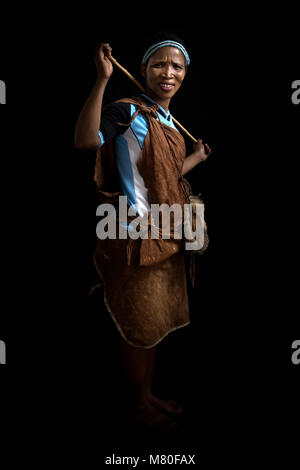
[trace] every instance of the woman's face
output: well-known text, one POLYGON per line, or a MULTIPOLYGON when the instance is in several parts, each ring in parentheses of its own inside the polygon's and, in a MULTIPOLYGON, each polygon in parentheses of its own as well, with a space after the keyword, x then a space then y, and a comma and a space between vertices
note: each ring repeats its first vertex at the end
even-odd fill
POLYGON ((184 56, 180 50, 174 47, 164 47, 157 50, 149 59, 147 65, 142 65, 141 74, 146 78, 147 90, 152 92, 153 98, 160 102, 167 102, 173 97, 180 87, 186 74, 185 60, 184 56))

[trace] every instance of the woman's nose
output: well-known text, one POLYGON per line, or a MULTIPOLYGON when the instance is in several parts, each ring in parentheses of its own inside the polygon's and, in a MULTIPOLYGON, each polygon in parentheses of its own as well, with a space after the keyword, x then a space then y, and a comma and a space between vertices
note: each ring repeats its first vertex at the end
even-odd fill
POLYGON ((172 67, 168 66, 164 68, 163 71, 163 76, 167 78, 168 77, 170 77, 171 79, 172 75, 172 67))

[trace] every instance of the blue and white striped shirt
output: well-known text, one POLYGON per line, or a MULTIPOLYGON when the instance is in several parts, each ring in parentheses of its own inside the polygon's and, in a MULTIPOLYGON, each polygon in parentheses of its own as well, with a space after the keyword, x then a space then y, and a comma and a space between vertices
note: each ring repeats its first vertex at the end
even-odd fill
MULTIPOLYGON (((120 186, 122 190, 127 197, 128 204, 133 207, 137 214, 142 217, 150 210, 147 195, 147 189, 145 186, 144 181, 138 170, 137 165, 139 158, 148 130, 148 118, 139 113, 131 123, 129 127, 120 126, 118 123, 128 124, 136 111, 136 106, 132 104, 122 102, 120 103, 113 103, 104 108, 102 112, 99 134, 101 141, 100 147, 109 140, 114 139, 116 163, 120 179, 120 186)), ((170 113, 159 106, 157 115, 159 120, 163 123, 177 130, 174 124, 170 113)), ((149 107, 152 103, 158 104, 143 93, 141 97, 149 107)))

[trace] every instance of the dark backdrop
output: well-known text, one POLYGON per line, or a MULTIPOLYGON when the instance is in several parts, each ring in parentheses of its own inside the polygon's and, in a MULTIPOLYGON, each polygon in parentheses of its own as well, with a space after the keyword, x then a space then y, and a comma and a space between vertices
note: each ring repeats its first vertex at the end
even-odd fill
MULTIPOLYGON (((123 449, 123 455, 130 455, 130 447, 145 447, 200 450, 202 455, 211 455, 216 440, 221 453, 229 460, 234 456, 233 443, 249 450, 249 441, 244 436, 249 427, 255 428, 254 450, 264 449, 266 434, 280 440, 279 418, 283 418, 286 427, 296 410, 296 369, 290 362, 290 345, 297 337, 296 288, 289 264, 297 259, 295 227, 297 188, 296 167, 298 151, 297 131, 298 109, 290 102, 291 79, 297 78, 294 43, 286 37, 285 41, 256 17, 248 24, 244 15, 215 24, 215 15, 189 18, 176 23, 169 19, 162 23, 152 14, 140 14, 137 19, 119 17, 112 27, 111 15, 98 8, 92 14, 63 17, 56 12, 48 23, 42 17, 35 26, 34 35, 22 34, 23 28, 15 32, 9 53, 0 59, 5 67, 0 79, 6 80, 9 104, 1 108, 2 142, 6 143, 3 164, 3 209, 5 216, 3 253, 6 305, 1 336, 7 343, 9 367, 19 387, 29 380, 28 396, 38 401, 37 387, 50 393, 42 402, 42 417, 51 411, 68 430, 73 427, 75 440, 85 438, 89 457, 109 455, 112 449, 123 449), (212 156, 188 175, 194 192, 201 192, 205 201, 210 240, 209 250, 198 260, 196 288, 190 289, 191 325, 172 334, 161 343, 159 368, 155 379, 157 390, 167 394, 174 393, 186 405, 187 415, 182 432, 170 441, 152 434, 140 437, 118 419, 119 390, 117 352, 118 335, 103 305, 101 294, 88 298, 92 274, 92 254, 95 246, 96 202, 92 179, 95 157, 92 153, 75 151, 73 143, 75 121, 96 77, 92 58, 95 47, 102 38, 110 40, 115 58, 139 79, 142 36, 158 29, 174 31, 183 37, 191 49, 191 65, 182 89, 171 103, 171 112, 194 136, 204 138, 213 148, 212 156), (95 427, 102 432, 101 451, 95 427), (15 61, 15 50, 23 51, 15 61)), ((135 94, 137 89, 116 69, 107 88, 105 102, 135 94)))

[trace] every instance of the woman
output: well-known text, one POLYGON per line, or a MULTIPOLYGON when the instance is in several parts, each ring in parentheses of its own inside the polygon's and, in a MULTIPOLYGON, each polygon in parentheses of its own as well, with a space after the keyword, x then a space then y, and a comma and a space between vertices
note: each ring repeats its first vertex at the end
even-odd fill
MULTIPOLYGON (((96 83, 79 116, 75 132, 75 146, 80 149, 97 149, 95 180, 101 202, 110 202, 116 205, 119 195, 127 196, 127 204, 141 217, 148 217, 151 212, 151 204, 183 204, 188 202, 179 178, 210 155, 210 148, 200 140, 194 146, 192 154, 186 157, 184 139, 175 126, 169 111, 170 101, 181 86, 186 74, 190 59, 182 40, 173 35, 160 33, 153 40, 142 58, 141 71, 146 83, 146 92, 139 97, 121 100, 102 109, 103 96, 113 69, 110 59, 112 49, 108 43, 101 43, 95 55, 97 74, 96 83)), ((99 240, 94 258, 95 264, 104 284, 105 303, 121 335, 121 358, 127 383, 131 393, 131 408, 137 418, 147 425, 156 428, 169 428, 175 424, 173 417, 183 412, 181 407, 173 401, 162 400, 154 395, 151 390, 157 344, 171 331, 189 324, 189 314, 186 281, 183 241, 174 238, 162 239, 160 231, 159 239, 111 239, 99 240)))

